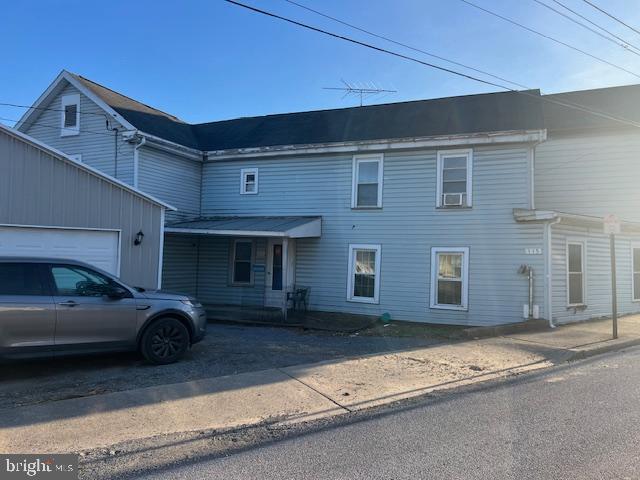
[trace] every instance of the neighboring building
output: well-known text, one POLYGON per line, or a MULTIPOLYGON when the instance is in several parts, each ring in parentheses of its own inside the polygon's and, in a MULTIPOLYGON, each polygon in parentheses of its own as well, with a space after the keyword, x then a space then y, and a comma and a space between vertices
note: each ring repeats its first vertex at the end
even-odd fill
POLYGON ((608 238, 602 233, 602 215, 615 212, 625 221, 618 239, 619 309, 622 313, 640 312, 640 197, 633 187, 640 174, 634 163, 640 141, 638 130, 548 101, 578 104, 628 119, 638 119, 639 86, 542 96, 536 91, 495 93, 362 107, 266 116, 192 125, 69 72, 62 72, 16 126, 21 130, 178 208, 166 217, 163 287, 192 293, 209 305, 213 317, 227 305, 281 308, 288 292, 308 288, 309 309, 375 315, 388 313, 395 319, 435 323, 490 325, 521 321, 530 308, 534 315, 564 323, 609 314, 610 291, 608 238), (523 264, 533 271, 533 303, 528 305, 529 284, 523 264))
POLYGON ((132 285, 156 289, 160 279, 165 209, 173 209, 169 205, 70 158, 65 154, 17 131, 0 125, 0 256, 39 256, 74 259, 85 261, 120 277, 132 285), (139 232, 143 233, 142 242, 134 243, 139 232))

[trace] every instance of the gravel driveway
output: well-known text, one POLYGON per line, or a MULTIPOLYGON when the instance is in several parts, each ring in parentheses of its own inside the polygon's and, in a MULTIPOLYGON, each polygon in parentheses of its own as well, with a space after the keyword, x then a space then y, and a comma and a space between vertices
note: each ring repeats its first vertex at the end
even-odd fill
POLYGON ((32 360, 0 365, 0 411, 20 406, 144 387, 181 382, 198 379, 314 362, 343 357, 418 347, 436 343, 433 339, 382 337, 364 337, 293 329, 219 324, 209 324, 207 336, 189 352, 183 360, 172 365, 160 366, 147 365, 136 353, 122 353, 60 358, 52 360, 32 360))

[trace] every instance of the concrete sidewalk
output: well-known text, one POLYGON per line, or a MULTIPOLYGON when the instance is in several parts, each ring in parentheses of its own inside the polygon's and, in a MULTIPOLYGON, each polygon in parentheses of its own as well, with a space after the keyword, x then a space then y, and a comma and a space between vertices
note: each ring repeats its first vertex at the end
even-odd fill
POLYGON ((232 428, 261 423, 286 423, 307 421, 384 404, 437 390, 448 389, 542 368, 570 360, 640 343, 640 316, 620 319, 620 340, 610 340, 610 320, 570 325, 547 331, 508 335, 501 337, 444 344, 422 348, 235 375, 53 402, 4 411, 0 421, 0 453, 75 452, 111 446, 123 442, 182 432, 232 428))

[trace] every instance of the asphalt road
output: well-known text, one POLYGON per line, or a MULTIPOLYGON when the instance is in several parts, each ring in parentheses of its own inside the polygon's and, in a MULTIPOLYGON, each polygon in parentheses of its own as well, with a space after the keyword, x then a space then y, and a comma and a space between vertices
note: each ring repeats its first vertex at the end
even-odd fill
POLYGON ((511 380, 484 389, 438 396, 398 408, 363 416, 349 423, 334 425, 231 455, 176 467, 141 478, 184 479, 220 478, 229 479, 424 479, 432 478, 479 479, 640 479, 640 349, 631 349, 511 380))

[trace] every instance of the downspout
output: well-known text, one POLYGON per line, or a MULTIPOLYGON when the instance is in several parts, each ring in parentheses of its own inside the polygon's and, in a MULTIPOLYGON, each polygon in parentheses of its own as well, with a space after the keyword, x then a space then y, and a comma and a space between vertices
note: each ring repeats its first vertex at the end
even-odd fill
POLYGON ((133 165, 133 186, 138 189, 139 169, 139 148, 146 144, 146 136, 141 136, 139 142, 134 146, 133 165))
POLYGON ((546 292, 545 308, 547 315, 550 328, 554 328, 557 326, 553 323, 552 300, 552 291, 553 293, 552 282, 552 225, 558 224, 561 218, 557 218, 544 224, 544 232, 545 254, 546 255, 545 262, 546 292))

